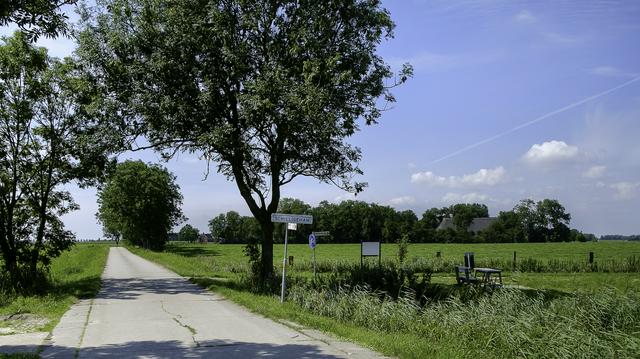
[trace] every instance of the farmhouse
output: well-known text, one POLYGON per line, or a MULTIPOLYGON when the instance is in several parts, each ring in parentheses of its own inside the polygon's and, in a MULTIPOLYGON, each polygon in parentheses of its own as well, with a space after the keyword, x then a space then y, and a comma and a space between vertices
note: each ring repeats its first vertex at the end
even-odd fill
POLYGON ((214 240, 212 234, 208 233, 200 233, 198 237, 198 242, 200 243, 204 243, 213 242, 214 240))
MULTIPOLYGON (((466 231, 476 233, 481 232, 490 226, 494 222, 497 220, 497 217, 484 217, 480 218, 474 218, 469 226, 466 231)), ((456 229, 451 217, 444 217, 436 230, 456 229)))

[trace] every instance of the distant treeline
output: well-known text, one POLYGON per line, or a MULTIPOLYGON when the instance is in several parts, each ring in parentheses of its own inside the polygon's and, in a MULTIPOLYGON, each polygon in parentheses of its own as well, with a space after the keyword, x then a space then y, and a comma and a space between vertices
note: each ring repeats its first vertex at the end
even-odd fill
POLYGON ((600 237, 600 240, 619 240, 636 241, 640 241, 640 235, 627 235, 629 236, 621 235, 604 235, 600 237))
MULTIPOLYGON (((299 225, 297 231, 289 231, 289 242, 294 243, 303 243, 308 241, 309 234, 314 231, 329 231, 331 236, 318 238, 319 242, 348 243, 367 241, 396 242, 404 236, 412 243, 477 243, 542 242, 582 241, 597 240, 593 234, 585 234, 569 227, 571 217, 557 200, 545 199, 538 202, 523 199, 513 210, 501 212, 487 227, 477 232, 471 230, 474 218, 486 218, 490 216, 487 206, 483 204, 457 204, 440 208, 432 208, 424 212, 420 218, 411 210, 398 211, 388 206, 351 200, 337 204, 324 201, 314 208, 299 199, 285 198, 280 201, 278 212, 293 214, 310 214, 314 217, 313 225, 299 225), (437 228, 445 217, 453 224, 444 229, 437 228)), ((209 221, 209 228, 214 241, 225 243, 244 243, 257 240, 260 236, 260 228, 254 217, 242 216, 233 211, 218 215, 209 221)), ((275 242, 283 242, 285 228, 280 224, 276 224, 275 242)))

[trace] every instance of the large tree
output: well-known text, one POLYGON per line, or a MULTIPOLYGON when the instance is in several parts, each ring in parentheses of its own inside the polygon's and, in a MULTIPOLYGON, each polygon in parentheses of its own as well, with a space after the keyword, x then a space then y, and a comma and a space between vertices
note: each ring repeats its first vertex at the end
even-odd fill
POLYGON ((537 203, 537 216, 545 236, 546 241, 555 242, 563 242, 571 240, 571 232, 569 227, 571 216, 557 200, 549 199, 545 199, 537 203))
POLYGON ((45 49, 33 47, 24 33, 16 32, 13 37, 3 39, 4 44, 0 46, 0 251, 2 255, 2 267, 14 287, 27 289, 35 281, 42 268, 46 270, 51 260, 72 244, 74 235, 64 228, 59 216, 77 208, 69 193, 60 189, 63 185, 73 181, 85 185, 100 177, 109 162, 106 156, 109 147, 108 136, 101 136, 98 122, 88 120, 86 105, 91 92, 88 84, 78 72, 74 63, 69 60, 61 61, 48 57, 45 49))
POLYGON ((190 243, 195 242, 198 240, 200 233, 198 229, 193 227, 189 224, 185 224, 180 230, 178 234, 178 240, 181 241, 189 242, 190 243))
POLYGON ((215 240, 219 241, 222 243, 255 243, 260 231, 255 219, 253 217, 243 216, 234 211, 228 211, 230 212, 220 214, 209 221, 208 225, 211 233, 215 240))
POLYGON ((466 231, 469 226, 473 221, 474 217, 475 218, 489 217, 488 208, 485 204, 472 203, 474 204, 455 204, 450 207, 453 218, 453 222, 456 227, 461 230, 466 231))
POLYGON ((101 0, 95 12, 85 11, 77 52, 105 94, 115 105, 114 110, 135 135, 144 134, 152 147, 170 155, 179 151, 194 152, 217 164, 217 170, 234 181, 262 231, 260 275, 265 278, 273 274, 273 225, 269 216, 276 211, 281 198, 281 187, 301 176, 308 176, 353 192, 361 191, 365 184, 353 182, 353 175, 362 173, 357 164, 362 152, 344 141, 359 129, 360 121, 372 125, 394 99, 389 90, 403 81, 411 74, 411 68, 405 65, 396 79, 376 50, 382 39, 391 37, 394 25, 387 10, 381 8, 380 0, 347 0, 305 1, 204 0, 189 2, 174 0, 101 0))
POLYGON ((514 207, 514 211, 518 216, 526 239, 530 242, 552 242, 569 241, 571 236, 569 227, 571 216, 557 200, 547 199, 536 202, 530 199, 525 199, 514 207))
POLYGON ((117 166, 116 170, 108 179, 98 193, 98 201, 99 207, 97 217, 102 224, 106 233, 115 233, 130 243, 150 249, 162 249, 168 237, 168 231, 175 225, 181 222, 184 218, 181 211, 182 197, 179 187, 175 182, 175 176, 159 165, 148 165, 140 161, 125 161, 117 166))

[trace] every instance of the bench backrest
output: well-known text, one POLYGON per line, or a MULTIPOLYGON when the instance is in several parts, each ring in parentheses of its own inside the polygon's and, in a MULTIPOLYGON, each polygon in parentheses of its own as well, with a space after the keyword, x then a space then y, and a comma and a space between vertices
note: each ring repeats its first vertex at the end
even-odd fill
POLYGON ((464 265, 467 267, 471 269, 475 268, 474 253, 472 252, 465 252, 464 255, 464 265))

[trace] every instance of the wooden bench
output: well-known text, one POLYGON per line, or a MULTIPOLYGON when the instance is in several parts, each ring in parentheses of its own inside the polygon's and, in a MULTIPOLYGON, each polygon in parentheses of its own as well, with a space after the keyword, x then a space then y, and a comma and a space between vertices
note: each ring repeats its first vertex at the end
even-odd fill
POLYGON ((456 276, 456 280, 459 285, 464 284, 476 284, 480 281, 472 274, 474 269, 475 264, 474 257, 474 252, 464 252, 464 265, 455 267, 456 276))
POLYGON ((473 275, 472 274, 473 268, 472 268, 465 266, 455 266, 456 280, 459 285, 466 284, 476 284, 479 282, 477 278, 473 275))

